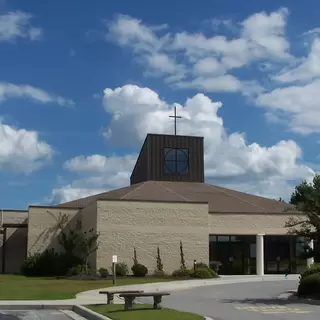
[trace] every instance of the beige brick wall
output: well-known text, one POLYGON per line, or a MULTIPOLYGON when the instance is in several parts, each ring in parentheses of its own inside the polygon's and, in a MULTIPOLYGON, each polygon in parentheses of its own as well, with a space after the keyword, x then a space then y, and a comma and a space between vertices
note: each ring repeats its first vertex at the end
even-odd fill
MULTIPOLYGON (((6 248, 5 261, 6 259, 5 272, 8 273, 19 273, 27 252, 27 228, 7 228, 6 241, 6 248)), ((3 210, 3 223, 8 223, 23 224, 27 223, 28 215, 28 211, 14 210, 3 210)), ((0 235, 0 272, 3 273, 2 266, 2 253, 3 239, 3 235, 0 235)))
POLYGON ((26 210, 3 210, 3 223, 17 223, 21 224, 22 223, 27 223, 28 215, 28 211, 26 210))
POLYGON ((59 244, 58 237, 61 231, 57 226, 58 219, 60 214, 63 215, 65 214, 68 218, 68 224, 73 229, 76 225, 77 220, 81 220, 81 213, 79 209, 65 208, 46 207, 42 207, 30 206, 29 209, 28 242, 28 253, 32 254, 36 252, 41 252, 48 248, 54 248, 60 250, 61 246, 59 244))
POLYGON ((292 214, 287 213, 277 214, 244 214, 238 214, 224 213, 220 214, 216 213, 209 213, 209 234, 225 234, 229 235, 252 234, 264 233, 267 235, 286 235, 288 230, 284 227, 285 223, 292 214))
MULTIPOLYGON (((97 230, 97 202, 95 202, 90 204, 81 210, 81 228, 82 232, 86 232, 90 230, 92 228, 94 229, 93 233, 96 234, 97 230)), ((89 266, 92 268, 96 268, 97 252, 95 252, 90 255, 89 260, 89 266)))
POLYGON ((98 217, 97 223, 100 234, 100 246, 97 253, 97 268, 111 266, 112 255, 117 254, 119 262, 126 262, 131 269, 133 259, 133 248, 136 247, 139 262, 147 266, 149 273, 153 273, 156 267, 156 251, 157 245, 159 245, 165 271, 170 273, 174 270, 180 268, 180 261, 179 246, 180 240, 183 242, 185 257, 188 267, 192 267, 194 259, 208 263, 208 256, 209 252, 208 245, 208 204, 168 203, 144 202, 132 201, 98 201, 97 205, 98 217))

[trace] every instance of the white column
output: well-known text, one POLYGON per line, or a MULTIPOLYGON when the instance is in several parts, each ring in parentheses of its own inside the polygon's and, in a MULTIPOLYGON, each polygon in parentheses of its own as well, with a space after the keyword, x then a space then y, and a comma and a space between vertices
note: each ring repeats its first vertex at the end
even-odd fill
POLYGON ((256 237, 256 271, 257 275, 263 276, 264 274, 264 234, 257 234, 256 237))
MULTIPOLYGON (((307 260, 307 266, 309 267, 314 263, 314 259, 313 257, 308 259, 307 260)), ((313 250, 314 248, 314 242, 312 239, 309 243, 309 247, 313 250)))

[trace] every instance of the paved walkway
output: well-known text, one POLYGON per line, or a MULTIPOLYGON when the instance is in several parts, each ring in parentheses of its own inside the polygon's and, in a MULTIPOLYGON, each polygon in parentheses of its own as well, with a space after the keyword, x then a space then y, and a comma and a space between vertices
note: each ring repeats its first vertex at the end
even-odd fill
MULTIPOLYGON (((131 290, 138 289, 146 291, 167 291, 171 292, 179 290, 185 290, 191 288, 210 286, 217 285, 237 283, 244 283, 266 281, 273 281, 298 280, 300 275, 289 275, 287 280, 284 275, 246 276, 222 276, 218 279, 196 280, 172 281, 168 282, 152 283, 123 286, 108 288, 99 288, 101 289, 87 291, 77 294, 75 299, 57 300, 29 301, 20 300, 8 301, 0 301, 0 308, 3 309, 7 306, 24 306, 27 308, 33 308, 40 309, 49 306, 54 306, 58 309, 63 309, 64 307, 76 305, 101 304, 106 303, 106 296, 99 294, 99 290, 114 289, 118 290, 121 289, 127 289, 131 290)), ((121 304, 124 302, 119 297, 115 296, 114 304, 121 304)))
MULTIPOLYGON (((151 283, 134 285, 117 287, 117 290, 123 289, 128 290, 126 289, 133 290, 138 289, 146 291, 168 291, 170 292, 184 290, 192 288, 226 284, 239 283, 255 282, 266 281, 278 281, 291 279, 292 280, 298 280, 300 275, 289 275, 287 279, 282 275, 268 275, 263 277, 259 276, 220 276, 222 277, 217 279, 195 280, 173 281, 169 282, 151 283)), ((101 294, 99 294, 100 289, 98 290, 92 290, 83 292, 76 295, 76 299, 85 300, 89 299, 94 300, 101 299, 101 294)), ((115 296, 115 303, 123 304, 123 301, 119 298, 115 296)))

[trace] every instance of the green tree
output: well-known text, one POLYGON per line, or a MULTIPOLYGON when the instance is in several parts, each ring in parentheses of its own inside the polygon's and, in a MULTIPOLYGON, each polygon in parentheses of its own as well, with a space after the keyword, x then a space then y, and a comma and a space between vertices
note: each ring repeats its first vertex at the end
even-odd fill
POLYGON ((93 252, 94 253, 98 249, 99 245, 98 241, 99 235, 99 233, 94 232, 93 228, 89 230, 82 233, 78 232, 77 245, 77 249, 78 253, 83 260, 85 261, 86 271, 88 271, 88 264, 89 258, 93 252))
POLYGON ((163 265, 160 253, 160 249, 158 245, 157 247, 157 254, 156 258, 157 264, 157 271, 163 271, 163 265))
MULTIPOLYGON (((315 240, 319 245, 320 241, 320 175, 316 175, 311 183, 303 181, 295 187, 295 191, 291 195, 290 203, 296 207, 294 209, 302 213, 301 215, 290 217, 286 223, 289 234, 297 235, 304 238, 308 241, 315 240)), ((314 257, 318 262, 320 259, 320 253, 318 249, 312 250, 307 244, 305 258, 314 257)))
POLYGON ((180 241, 180 268, 182 269, 186 269, 186 267, 184 253, 182 241, 180 241))
POLYGON ((133 259, 133 265, 135 265, 140 264, 138 262, 136 249, 134 246, 133 259))
POLYGON ((64 249, 67 254, 71 256, 75 256, 77 254, 76 251, 78 246, 79 240, 79 233, 75 230, 71 229, 70 228, 68 232, 62 231, 58 239, 60 244, 64 249))

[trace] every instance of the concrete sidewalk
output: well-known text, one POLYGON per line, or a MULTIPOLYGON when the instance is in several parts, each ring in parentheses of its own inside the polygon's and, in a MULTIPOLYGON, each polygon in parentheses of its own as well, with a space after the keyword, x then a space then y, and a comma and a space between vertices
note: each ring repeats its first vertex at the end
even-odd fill
MULTIPOLYGON (((28 309, 70 309, 75 305, 105 304, 107 300, 106 295, 99 294, 99 290, 129 290, 139 289, 146 291, 168 291, 170 292, 180 290, 185 290, 190 288, 210 286, 251 282, 276 281, 295 280, 299 280, 300 275, 289 275, 286 279, 283 275, 247 276, 242 275, 238 276, 222 276, 217 279, 193 280, 173 281, 167 282, 151 283, 123 286, 104 288, 82 292, 76 295, 76 299, 54 300, 33 301, 26 300, 0 301, 0 309, 4 309, 9 306, 13 309, 16 305, 16 308, 21 310, 23 306, 28 309)), ((122 304, 124 301, 115 295, 114 304, 122 304)))
MULTIPOLYGON (((150 283, 116 287, 116 290, 133 290, 137 289, 147 291, 169 291, 169 292, 188 289, 198 287, 213 286, 217 285, 241 283, 252 282, 275 281, 296 280, 298 281, 300 276, 299 274, 295 275, 289 275, 286 279, 284 275, 246 276, 242 275, 238 276, 222 276, 217 279, 191 280, 175 281, 166 282, 150 283)), ((82 292, 76 295, 76 299, 85 300, 96 300, 101 299, 101 294, 99 294, 99 290, 111 290, 114 288, 102 288, 104 289, 93 290, 82 292)), ((115 296, 115 303, 122 303, 122 300, 115 296)))
MULTIPOLYGON (((57 309, 69 309, 75 305, 104 304, 106 303, 107 299, 106 295, 99 294, 99 290, 131 290, 138 289, 146 291, 168 291, 170 292, 180 290, 184 290, 192 288, 237 283, 272 281, 299 280, 299 275, 290 275, 286 278, 282 275, 266 275, 264 276, 222 276, 218 279, 190 280, 163 282, 139 284, 133 285, 104 288, 82 292, 77 294, 75 299, 55 300, 44 300, 40 301, 26 300, 14 300, 10 301, 6 300, 0 301, 0 309, 4 309, 7 307, 15 307, 20 309, 23 306, 29 309, 33 308, 38 309, 56 308, 57 309)), ((122 304, 124 301, 115 295, 114 304, 122 304)))

